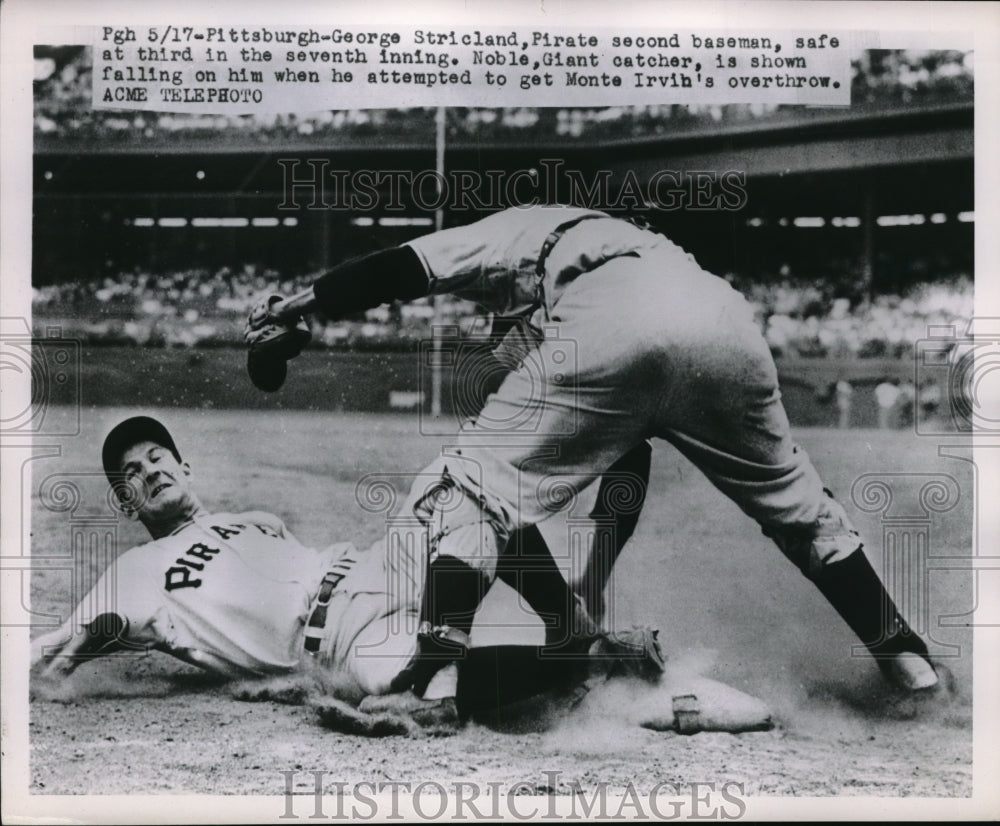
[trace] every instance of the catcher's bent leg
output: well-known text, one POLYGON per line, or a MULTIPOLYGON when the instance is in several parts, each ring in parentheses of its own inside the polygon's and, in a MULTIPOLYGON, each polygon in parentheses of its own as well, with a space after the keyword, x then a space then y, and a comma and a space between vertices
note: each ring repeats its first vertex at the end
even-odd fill
POLYGON ((553 654, 552 649, 544 646, 495 646, 472 649, 462 671, 458 695, 459 708, 464 716, 491 714, 499 723, 503 707, 537 695, 554 692, 569 698, 571 707, 576 705, 596 685, 615 678, 630 678, 656 685, 665 671, 665 661, 656 628, 642 627, 596 635, 589 647, 573 655, 553 654))
POLYGON ((365 698, 359 707, 361 712, 398 714, 413 720, 423 727, 438 727, 454 722, 455 711, 463 718, 472 717, 494 723, 504 723, 505 708, 520 701, 543 694, 561 696, 569 707, 576 705, 594 686, 619 677, 635 679, 655 685, 663 676, 665 659, 658 641, 658 631, 647 626, 597 636, 589 647, 570 656, 562 653, 556 655, 547 646, 507 645, 469 649, 463 659, 456 697, 429 700, 409 691, 386 696, 365 698))
POLYGON ((441 483, 413 504, 414 511, 429 530, 428 562, 421 604, 417 652, 411 664, 394 683, 393 691, 412 690, 422 696, 434 680, 434 695, 440 697, 454 694, 456 677, 442 672, 445 667, 465 658, 475 614, 496 575, 498 556, 498 537, 478 504, 461 488, 452 481, 445 469, 441 483))
POLYGON ((913 634, 864 553, 861 540, 843 508, 828 491, 824 491, 824 502, 819 516, 813 524, 802 526, 765 526, 764 531, 815 585, 871 653, 883 675, 894 686, 907 691, 919 691, 934 688, 939 680, 925 644, 917 635, 913 634))
POLYGON ((529 526, 516 536, 518 547, 506 549, 502 557, 498 554, 499 540, 496 530, 482 506, 445 475, 443 485, 417 507, 425 512, 431 507, 429 561, 421 611, 421 628, 417 658, 400 682, 399 687, 411 687, 417 694, 436 697, 448 694, 442 670, 452 663, 466 659, 469 637, 476 612, 486 591, 501 568, 536 610, 545 613, 550 608, 563 633, 558 639, 548 639, 566 653, 584 653, 596 637, 597 628, 561 575, 537 529, 529 526))
POLYGON ((828 494, 806 452, 794 444, 778 388, 777 373, 764 341, 742 321, 743 313, 733 311, 733 350, 724 364, 709 348, 703 348, 698 362, 704 377, 687 382, 692 393, 665 412, 662 434, 747 514, 756 520, 790 560, 810 578, 874 656, 884 675, 894 684, 911 690, 931 687, 938 682, 923 642, 911 633, 861 549, 862 542, 842 506, 828 494), (722 381, 723 393, 718 386, 704 387, 704 379, 722 381))

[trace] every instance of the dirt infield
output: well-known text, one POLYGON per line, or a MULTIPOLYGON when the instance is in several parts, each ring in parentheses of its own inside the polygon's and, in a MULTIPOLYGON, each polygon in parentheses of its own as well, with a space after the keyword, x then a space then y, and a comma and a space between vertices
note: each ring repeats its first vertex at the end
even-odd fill
MULTIPOLYGON (((611 688, 568 716, 537 715, 512 731, 474 724, 453 738, 364 740, 323 730, 308 706, 236 701, 229 686, 161 655, 132 655, 84 665, 59 693, 38 692, 30 707, 30 778, 34 794, 212 793, 282 795, 289 781, 298 794, 313 794, 313 771, 323 770, 329 789, 335 782, 525 782, 534 791, 564 793, 601 787, 650 789, 661 783, 739 783, 745 795, 959 797, 972 793, 971 631, 959 622, 945 628, 941 616, 967 614, 976 605, 972 574, 958 566, 930 572, 925 602, 913 602, 958 680, 960 695, 950 704, 921 709, 892 702, 869 659, 851 656, 852 637, 842 622, 748 520, 670 447, 655 447, 650 495, 635 537, 619 563, 611 592, 615 625, 654 622, 677 673, 703 673, 767 700, 779 724, 772 732, 681 736, 638 728, 633 697, 611 688)), ((210 509, 263 509, 276 513, 304 543, 320 546, 345 539, 365 548, 383 528, 355 502, 355 482, 368 473, 416 471, 439 450, 439 440, 419 438, 411 416, 175 410, 163 413, 210 509)), ((946 513, 929 512, 925 521, 931 557, 968 557, 972 542, 972 465, 937 455, 937 445, 904 432, 800 430, 799 438, 859 524, 876 567, 882 567, 883 536, 891 530, 883 512, 864 512, 851 501, 852 484, 864 473, 878 473, 898 482, 933 473, 953 479, 962 493, 946 513)), ((129 409, 83 409, 79 436, 60 438, 61 456, 36 460, 32 480, 33 554, 64 553, 77 520, 101 514, 107 506, 97 459, 101 437, 129 409), (75 510, 58 510, 38 494, 49 476, 73 475, 82 496, 75 510)), ((71 606, 70 572, 52 569, 32 577, 32 609, 63 616, 71 606)), ((146 539, 139 525, 118 523, 116 542, 121 550, 146 539)), ((76 411, 56 408, 51 421, 73 423, 76 411)))

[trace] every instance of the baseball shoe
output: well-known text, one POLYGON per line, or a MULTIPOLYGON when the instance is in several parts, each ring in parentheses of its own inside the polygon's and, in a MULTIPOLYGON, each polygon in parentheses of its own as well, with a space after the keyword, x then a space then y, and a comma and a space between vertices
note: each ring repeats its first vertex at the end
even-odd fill
POLYGON ((956 682, 951 670, 939 662, 928 660, 918 654, 910 652, 903 652, 890 658, 877 660, 880 669, 887 680, 896 690, 906 695, 947 698, 953 697, 956 692, 956 682))
POLYGON ((447 736, 457 733, 461 728, 461 722, 454 697, 428 700, 418 696, 412 690, 399 693, 364 697, 357 710, 367 714, 379 715, 386 714, 398 716, 412 721, 426 734, 437 736, 447 736))
POLYGON ((659 683, 665 671, 665 659, 658 638, 658 630, 646 625, 632 629, 601 634, 591 644, 587 654, 586 675, 569 688, 569 706, 576 709, 594 688, 616 678, 635 679, 654 685, 659 683))
POLYGON ((928 661, 915 654, 895 656, 885 664, 879 660, 880 669, 892 688, 884 709, 889 717, 901 720, 911 720, 931 714, 950 705, 958 697, 957 682, 950 669, 936 660, 928 661), (914 659, 919 660, 919 664, 915 663, 914 659))

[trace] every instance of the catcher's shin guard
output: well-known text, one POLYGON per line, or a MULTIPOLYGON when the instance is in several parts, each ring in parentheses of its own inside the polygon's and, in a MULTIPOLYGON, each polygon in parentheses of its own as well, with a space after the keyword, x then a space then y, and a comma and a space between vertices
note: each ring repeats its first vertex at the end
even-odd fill
POLYGON ((594 687, 614 678, 630 678, 653 684, 658 684, 665 671, 665 660, 656 630, 649 627, 637 628, 598 635, 585 650, 572 654, 542 646, 513 645, 471 649, 463 666, 457 696, 459 710, 463 716, 472 715, 481 720, 501 723, 508 712, 517 713, 505 707, 534 696, 546 694, 567 698, 571 707, 577 706, 594 687))

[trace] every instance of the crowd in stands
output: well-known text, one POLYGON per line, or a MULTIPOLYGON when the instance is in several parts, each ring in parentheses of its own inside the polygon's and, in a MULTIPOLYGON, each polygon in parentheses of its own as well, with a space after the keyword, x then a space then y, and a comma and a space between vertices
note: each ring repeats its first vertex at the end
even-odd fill
MULTIPOLYGON (((137 271, 89 282, 76 281, 33 288, 33 315, 38 319, 57 320, 66 335, 79 336, 92 343, 131 343, 154 346, 206 346, 240 344, 243 321, 258 298, 269 293, 293 294, 307 288, 315 278, 315 273, 283 279, 277 271, 246 265, 240 269, 222 268, 218 270, 193 269, 161 274, 137 271)), ((433 325, 456 325, 468 332, 477 318, 473 304, 449 297, 439 297, 398 305, 379 307, 349 319, 330 322, 319 318, 313 326, 315 345, 339 348, 412 348, 431 334, 433 325)))
MULTIPOLYGON (((240 343, 243 320, 257 297, 270 292, 293 293, 308 287, 314 275, 284 278, 278 272, 248 265, 240 269, 223 268, 213 272, 197 269, 161 274, 136 271, 90 283, 75 282, 35 287, 32 305, 36 319, 58 320, 70 335, 79 335, 90 341, 197 346, 240 343)), ((754 307, 768 343, 777 357, 878 358, 909 358, 916 340, 926 337, 930 325, 953 325, 961 335, 973 314, 973 285, 970 277, 955 274, 948 279, 916 285, 906 295, 881 295, 862 301, 833 297, 829 281, 788 280, 759 280, 740 287, 754 307)), ((474 305, 445 296, 398 305, 386 305, 346 320, 314 323, 316 346, 343 348, 409 347, 430 337, 433 325, 455 325, 466 335, 482 323, 474 305)))
MULTIPOLYGON (((433 143, 435 111, 429 108, 330 111, 302 114, 209 115, 95 110, 91 108, 92 51, 90 47, 36 47, 35 111, 34 126, 37 137, 72 140, 108 140, 132 144, 213 138, 224 132, 228 140, 264 145, 292 144, 319 139, 344 142, 433 143)), ((600 140, 605 139, 636 139, 753 123, 839 116, 836 110, 757 104, 724 105, 666 105, 575 108, 449 108, 447 115, 448 138, 451 142, 600 140)), ((852 62, 852 112, 968 101, 973 99, 973 52, 869 49, 852 62)))
POLYGON ((973 315, 973 283, 971 277, 958 275, 943 282, 917 284, 904 295, 879 295, 853 305, 849 297, 828 298, 829 287, 825 284, 759 283, 749 291, 748 298, 754 306, 769 346, 776 356, 844 358, 907 358, 912 354, 914 343, 927 336, 930 326, 954 326, 962 335, 973 315))

